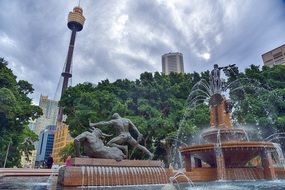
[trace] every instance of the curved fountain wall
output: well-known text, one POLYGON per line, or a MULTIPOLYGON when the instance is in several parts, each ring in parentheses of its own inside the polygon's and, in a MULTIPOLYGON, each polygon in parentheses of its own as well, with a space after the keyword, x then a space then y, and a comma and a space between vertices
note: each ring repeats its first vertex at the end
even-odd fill
POLYGON ((201 136, 205 143, 181 147, 179 152, 184 156, 186 172, 190 175, 196 176, 197 181, 205 181, 200 174, 204 170, 204 175, 208 176, 207 182, 209 179, 226 180, 235 180, 268 179, 285 178, 285 171, 279 168, 274 169, 274 160, 272 157, 272 153, 277 149, 272 142, 264 141, 249 141, 246 132, 242 129, 232 127, 230 116, 230 113, 226 111, 226 98, 219 94, 214 94, 210 100, 210 108, 211 124, 210 128, 202 133, 201 136), (254 164, 254 162, 258 162, 258 164, 254 164), (198 179, 200 175, 202 179, 198 179))
POLYGON ((164 184, 168 182, 169 178, 172 174, 172 170, 167 170, 162 167, 162 162, 158 161, 144 160, 123 160, 119 162, 109 159, 80 158, 73 158, 72 161, 72 166, 67 166, 63 168, 59 171, 58 183, 64 186, 106 186, 129 185, 158 184, 164 184))
MULTIPOLYGON (((201 134, 203 144, 194 144, 180 148, 180 152, 184 157, 184 161, 187 175, 194 181, 224 180, 257 179, 268 179, 285 178, 285 167, 281 168, 275 167, 276 163, 272 156, 275 151, 280 155, 280 148, 271 142, 265 141, 249 141, 248 137, 245 130, 232 127, 231 112, 233 106, 229 100, 222 93, 225 89, 224 85, 220 77, 220 70, 226 71, 235 65, 231 65, 224 67, 219 67, 218 65, 214 65, 214 69, 210 72, 210 80, 209 84, 206 80, 202 80, 193 87, 189 97, 191 96, 190 105, 195 104, 198 99, 201 103, 201 97, 208 100, 210 112, 210 128, 201 134)), ((278 156, 280 158, 284 160, 282 157, 278 156)))

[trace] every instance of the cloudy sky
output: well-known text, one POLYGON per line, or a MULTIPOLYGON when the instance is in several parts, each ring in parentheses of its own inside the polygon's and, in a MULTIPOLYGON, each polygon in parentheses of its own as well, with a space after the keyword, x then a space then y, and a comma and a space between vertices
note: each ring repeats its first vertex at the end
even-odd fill
MULTIPOLYGON (((180 52, 184 54, 185 72, 202 71, 213 68, 213 64, 225 65, 235 64, 242 70, 251 64, 262 65, 261 54, 266 52, 285 43, 285 1, 279 0, 82 0, 81 4, 86 18, 86 22, 83 29, 77 36, 73 62, 73 85, 87 81, 96 83, 107 78, 112 81, 120 78, 139 79, 139 74, 145 71, 152 72, 161 71, 161 55, 170 52, 180 52)), ((34 102, 38 102, 40 94, 54 97, 61 71, 65 62, 70 35, 70 30, 66 27, 67 15, 79 1, 73 0, 47 0, 43 1, 27 0, 0 0, 0 56, 5 58, 9 62, 9 66, 20 79, 28 80, 36 90, 32 96, 34 102)))

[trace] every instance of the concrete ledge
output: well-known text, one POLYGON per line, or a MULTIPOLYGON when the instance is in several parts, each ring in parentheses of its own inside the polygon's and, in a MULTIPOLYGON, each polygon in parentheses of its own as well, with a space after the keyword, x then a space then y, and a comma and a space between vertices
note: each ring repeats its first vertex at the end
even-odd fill
POLYGON ((58 172, 54 170, 50 169, 34 169, 16 168, 0 168, 0 179, 1 177, 12 176, 50 176, 52 174, 57 176, 58 174, 58 172))

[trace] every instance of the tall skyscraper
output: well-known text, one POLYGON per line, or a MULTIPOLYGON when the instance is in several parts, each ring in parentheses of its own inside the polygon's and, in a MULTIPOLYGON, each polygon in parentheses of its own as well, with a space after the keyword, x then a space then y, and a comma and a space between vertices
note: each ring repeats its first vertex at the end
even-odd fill
POLYGON ((268 52, 263 54, 262 57, 264 65, 267 66, 272 67, 274 65, 278 65, 280 64, 285 65, 285 44, 272 50, 268 52))
MULTIPOLYGON (((40 132, 46 128, 46 126, 51 125, 55 125, 57 121, 58 107, 58 102, 50 99, 46 96, 41 95, 40 98, 39 103, 39 107, 42 109, 43 115, 38 118, 34 121, 31 121, 28 127, 38 135, 40 135, 40 132)), ((36 150, 34 150, 33 152, 32 150, 30 157, 30 161, 27 161, 26 162, 24 154, 23 156, 22 154, 21 163, 23 167, 29 165, 34 166, 36 158, 36 150)), ((37 145, 41 142, 37 141, 33 143, 36 149, 39 145, 37 145)))
POLYGON ((169 53, 162 55, 162 72, 165 74, 170 74, 171 72, 178 73, 184 73, 184 68, 183 57, 182 53, 177 52, 175 53, 169 53))
POLYGON ((40 97, 39 106, 42 110, 43 111, 43 115, 37 119, 34 125, 34 131, 37 135, 48 125, 55 125, 57 120, 58 106, 58 102, 50 99, 49 100, 48 96, 43 96, 41 95, 40 97))
MULTIPOLYGON (((26 155, 23 153, 22 152, 21 159, 21 166, 24 168, 33 168, 35 163, 36 155, 36 150, 32 150, 29 155, 29 160, 26 159, 26 155)), ((34 131, 35 133, 36 125, 36 120, 32 120, 34 121, 30 121, 29 125, 28 125, 30 130, 34 131)), ((36 149, 38 141, 33 143, 36 149)), ((57 113, 57 111, 55 111, 55 116, 57 113)), ((57 105, 56 108, 57 110, 57 105)))
MULTIPOLYGON (((68 84, 72 76, 71 72, 71 68, 73 53, 75 42, 76 37, 76 33, 82 30, 85 21, 85 17, 83 15, 83 11, 81 7, 77 6, 78 7, 74 7, 73 11, 69 12, 67 25, 70 30, 71 30, 71 36, 68 51, 66 62, 64 66, 64 70, 61 75, 63 78, 63 82, 61 92, 61 97, 68 86, 68 84)), ((65 146, 67 144, 72 141, 72 139, 69 134, 68 126, 62 122, 63 120, 63 109, 59 107, 59 110, 57 118, 57 125, 53 147, 53 154, 52 152, 53 158, 55 163, 60 163, 60 158, 58 154, 65 146)))
POLYGON ((36 161, 35 165, 38 166, 42 165, 45 160, 47 160, 48 156, 51 155, 53 147, 54 137, 54 135, 56 127, 55 125, 47 125, 45 129, 40 132, 39 138, 39 142, 37 148, 36 161))

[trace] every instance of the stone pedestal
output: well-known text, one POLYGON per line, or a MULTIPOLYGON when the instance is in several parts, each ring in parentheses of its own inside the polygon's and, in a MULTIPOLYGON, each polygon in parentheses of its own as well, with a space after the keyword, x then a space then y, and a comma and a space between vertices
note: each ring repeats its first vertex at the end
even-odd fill
POLYGON ((264 178, 269 180, 276 179, 275 171, 274 169, 272 157, 270 152, 266 150, 264 150, 261 155, 262 161, 262 165, 264 169, 264 178))
POLYGON ((186 171, 189 172, 192 170, 191 161, 191 155, 189 154, 184 154, 184 158, 185 166, 186 171))
POLYGON ((224 156, 222 151, 223 151, 221 147, 215 147, 216 162, 217 174, 217 178, 218 180, 222 180, 225 179, 225 165, 224 156))
POLYGON ((74 158, 72 161, 72 166, 67 166, 60 169, 58 179, 58 184, 65 186, 105 186, 128 185, 151 184, 163 184, 168 182, 169 177, 171 174, 162 167, 162 162, 158 161, 142 160, 123 160, 119 162, 109 159, 82 158, 74 158))
POLYGON ((213 97, 212 97, 210 102, 212 102, 210 108, 210 123, 211 127, 232 128, 230 113, 226 112, 225 108, 227 103, 225 98, 218 94, 217 94, 213 97), (217 99, 219 100, 216 100, 217 99))

